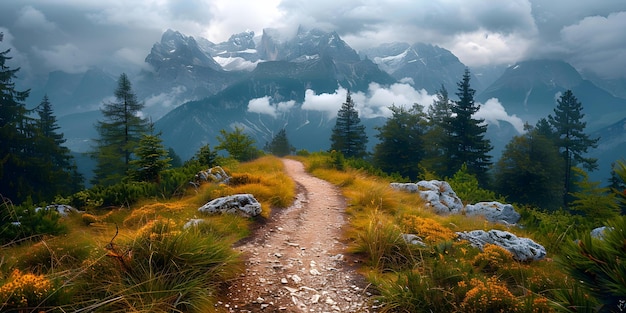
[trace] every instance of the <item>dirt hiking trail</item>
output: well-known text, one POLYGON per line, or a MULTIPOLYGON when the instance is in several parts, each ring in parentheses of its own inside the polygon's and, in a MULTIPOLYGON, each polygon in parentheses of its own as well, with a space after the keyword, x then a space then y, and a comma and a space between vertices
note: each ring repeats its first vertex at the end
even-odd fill
POLYGON ((338 189, 328 182, 309 175, 304 169, 303 164, 295 160, 283 159, 286 172, 297 184, 297 196, 292 206, 272 215, 266 224, 260 226, 252 237, 235 248, 244 254, 246 271, 228 286, 227 301, 218 302, 217 309, 222 312, 374 312, 367 283, 363 277, 356 272, 357 265, 356 260, 348 256, 346 244, 340 241, 342 229, 346 223, 345 208, 345 200, 338 189))

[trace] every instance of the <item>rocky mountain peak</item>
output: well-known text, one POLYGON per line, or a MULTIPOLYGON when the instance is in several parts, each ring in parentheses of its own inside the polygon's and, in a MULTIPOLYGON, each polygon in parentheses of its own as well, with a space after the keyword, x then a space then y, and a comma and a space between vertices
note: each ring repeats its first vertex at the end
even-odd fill
POLYGON ((164 68, 189 67, 197 66, 206 67, 216 70, 221 70, 221 66, 209 55, 202 49, 193 37, 184 35, 177 31, 169 29, 162 35, 161 41, 154 44, 149 55, 146 57, 145 61, 154 67, 158 71, 164 68))
POLYGON ((328 32, 315 28, 310 29, 300 26, 295 36, 287 39, 276 30, 270 29, 265 29, 258 48, 259 54, 263 59, 272 61, 276 60, 289 61, 294 61, 309 60, 312 58, 318 58, 322 55, 328 56, 335 60, 343 62, 358 62, 359 58, 357 52, 341 39, 339 35, 335 32, 328 32))

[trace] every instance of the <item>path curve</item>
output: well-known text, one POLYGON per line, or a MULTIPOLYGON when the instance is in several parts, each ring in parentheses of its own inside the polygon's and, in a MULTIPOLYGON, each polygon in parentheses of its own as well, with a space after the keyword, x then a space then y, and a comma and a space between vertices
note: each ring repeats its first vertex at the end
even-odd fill
POLYGON ((357 265, 355 260, 350 260, 346 252, 346 244, 341 242, 342 229, 346 222, 345 211, 345 200, 338 189, 328 182, 312 176, 306 172, 301 162, 289 159, 282 159, 287 174, 296 182, 298 189, 296 198, 292 206, 272 216, 269 221, 258 229, 250 240, 236 247, 246 258, 246 271, 240 278, 233 281, 228 287, 228 301, 218 303, 218 308, 228 312, 373 312, 366 281, 356 271, 357 265))

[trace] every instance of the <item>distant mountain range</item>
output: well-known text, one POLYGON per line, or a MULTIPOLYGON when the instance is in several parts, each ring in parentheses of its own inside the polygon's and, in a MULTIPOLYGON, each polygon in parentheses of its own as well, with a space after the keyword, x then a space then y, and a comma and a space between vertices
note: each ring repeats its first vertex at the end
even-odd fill
MULTIPOLYGON (((440 47, 422 43, 390 43, 356 52, 337 33, 311 29, 299 28, 296 35, 288 38, 274 29, 266 29, 260 36, 247 32, 232 35, 228 41, 215 44, 203 38, 194 38, 169 29, 146 56, 146 68, 131 77, 134 91, 146 104, 145 115, 153 118, 167 146, 174 148, 183 159, 190 157, 205 143, 215 145, 219 129, 232 129, 236 126, 243 127, 262 147, 279 129, 286 128, 289 139, 296 148, 314 151, 327 149, 334 118, 320 108, 302 107, 307 95, 334 94, 339 88, 366 93, 372 82, 384 87, 397 83, 407 84, 416 90, 425 89, 430 95, 443 86, 447 89, 451 98, 455 99, 456 85, 466 67, 453 53, 440 47), (260 99, 265 101, 269 111, 249 110, 249 104, 260 99)), ((626 117, 626 99, 619 97, 619 81, 607 81, 594 77, 588 80, 567 63, 556 60, 528 60, 504 68, 472 68, 472 87, 477 90, 476 100, 483 103, 492 98, 497 98, 507 112, 531 123, 552 113, 559 93, 570 88, 583 105, 589 132, 601 134, 600 163, 609 164, 622 154, 626 138, 623 124, 626 117)), ((92 69, 82 74, 52 73, 41 87, 32 87, 29 105, 35 106, 46 93, 49 97, 71 150, 82 152, 89 150, 89 139, 96 137, 92 124, 99 118, 98 105, 112 98, 119 74, 113 75, 98 69, 92 69)), ((494 161, 499 157, 499 152, 517 131, 508 122, 501 121, 489 126, 488 136, 496 147, 494 161)), ((361 118, 368 129, 371 147, 376 143, 374 126, 384 124, 384 118, 361 118)), ((603 171, 602 179, 609 176, 603 171)))

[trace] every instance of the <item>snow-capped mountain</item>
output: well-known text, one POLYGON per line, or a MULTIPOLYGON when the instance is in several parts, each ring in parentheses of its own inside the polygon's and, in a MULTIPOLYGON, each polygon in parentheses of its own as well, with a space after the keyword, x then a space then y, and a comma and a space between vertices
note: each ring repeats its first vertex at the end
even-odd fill
MULTIPOLYGON (((409 83, 418 89, 423 88, 432 94, 441 89, 442 85, 446 88, 449 94, 454 94, 457 89, 457 83, 462 76, 466 67, 452 52, 441 47, 423 43, 416 43, 412 45, 397 42, 384 44, 376 47, 363 50, 359 54, 370 59, 386 72, 396 79, 409 83)), ((480 81, 472 75, 472 87, 477 90, 481 89, 480 81)))

